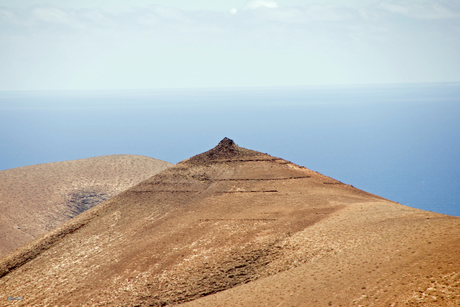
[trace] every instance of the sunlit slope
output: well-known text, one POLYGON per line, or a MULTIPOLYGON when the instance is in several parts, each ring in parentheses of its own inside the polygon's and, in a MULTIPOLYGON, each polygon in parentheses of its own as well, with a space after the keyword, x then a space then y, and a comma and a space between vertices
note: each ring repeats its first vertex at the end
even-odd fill
POLYGON ((458 217, 451 217, 400 206, 387 202, 363 202, 349 205, 318 223, 298 232, 280 243, 281 258, 289 264, 291 268, 283 272, 184 304, 184 307, 201 306, 396 306, 460 306, 460 222, 458 217))
MULTIPOLYGON (((460 219, 405 207, 278 158, 236 146, 231 140, 225 139, 214 149, 184 161, 139 184, 78 216, 5 258, 0 264, 0 302, 5 302, 8 296, 23 296, 23 300, 15 302, 19 306, 63 305, 68 306, 92 305, 97 306, 161 306, 186 303, 198 306, 307 306, 367 304, 381 306, 383 302, 373 298, 374 293, 385 293, 386 302, 391 304, 422 295, 411 283, 421 277, 420 272, 432 272, 423 281, 441 291, 441 282, 448 278, 450 295, 458 294, 458 246, 460 219), (441 266, 436 260, 442 251, 441 266), (417 271, 416 267, 425 267, 424 271, 417 271)), ((448 298, 455 303, 459 298, 448 298)))
POLYGON ((34 239, 84 211, 171 166, 171 163, 147 157, 134 155, 112 155, 85 159, 28 166, 0 171, 0 257, 34 239))

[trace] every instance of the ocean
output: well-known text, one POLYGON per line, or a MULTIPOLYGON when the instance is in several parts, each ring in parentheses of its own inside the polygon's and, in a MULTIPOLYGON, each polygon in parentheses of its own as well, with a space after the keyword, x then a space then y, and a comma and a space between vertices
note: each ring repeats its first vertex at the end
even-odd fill
POLYGON ((0 170, 29 165, 113 154, 134 154, 143 155, 175 163, 214 147, 223 137, 229 137, 239 145, 285 159, 364 190, 408 206, 441 213, 460 216, 460 83, 415 84, 254 88, 76 91, 0 92, 0 170))

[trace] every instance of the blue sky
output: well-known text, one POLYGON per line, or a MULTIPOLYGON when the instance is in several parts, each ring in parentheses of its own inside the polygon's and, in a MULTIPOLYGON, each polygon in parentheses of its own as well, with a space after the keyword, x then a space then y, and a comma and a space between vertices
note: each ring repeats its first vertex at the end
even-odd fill
POLYGON ((456 1, 435 0, 377 1, 305 1, 294 0, 218 1, 147 0, 117 1, 0 0, 0 90, 132 89, 291 86, 334 84, 362 84, 460 81, 460 3, 456 1))

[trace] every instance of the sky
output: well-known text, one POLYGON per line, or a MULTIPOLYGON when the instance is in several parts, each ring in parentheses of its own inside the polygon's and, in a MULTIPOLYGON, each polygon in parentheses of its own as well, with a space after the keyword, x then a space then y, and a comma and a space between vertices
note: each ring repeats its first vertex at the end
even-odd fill
POLYGON ((144 0, 122 1, 94 0, 47 0, 0 0, 0 91, 44 90, 130 89, 199 88, 298 86, 334 84, 373 84, 460 81, 460 2, 441 0, 413 0, 391 1, 358 0, 344 1, 256 0, 202 1, 166 0, 150 1, 144 0))

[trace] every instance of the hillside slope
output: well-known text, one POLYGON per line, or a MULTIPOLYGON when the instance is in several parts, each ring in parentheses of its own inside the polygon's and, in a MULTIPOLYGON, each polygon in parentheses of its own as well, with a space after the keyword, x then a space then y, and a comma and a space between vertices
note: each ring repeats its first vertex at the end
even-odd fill
POLYGON ((457 306, 460 302, 459 291, 460 219, 406 207, 365 192, 282 159, 239 147, 227 138, 214 149, 181 162, 80 215, 4 258, 0 262, 0 302, 6 302, 7 296, 24 298, 15 302, 17 306, 159 306, 182 304, 189 306, 400 306, 422 302, 442 306, 457 306))
POLYGON ((152 176, 174 164, 148 157, 133 155, 111 155, 84 159, 35 165, 0 171, 0 257, 32 240, 101 202, 152 176))

